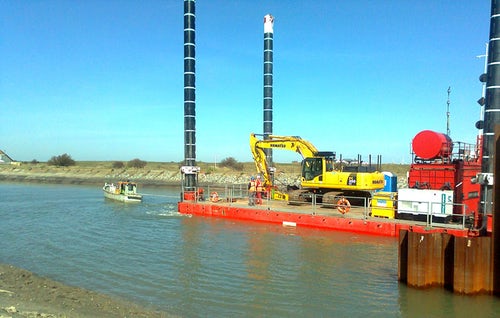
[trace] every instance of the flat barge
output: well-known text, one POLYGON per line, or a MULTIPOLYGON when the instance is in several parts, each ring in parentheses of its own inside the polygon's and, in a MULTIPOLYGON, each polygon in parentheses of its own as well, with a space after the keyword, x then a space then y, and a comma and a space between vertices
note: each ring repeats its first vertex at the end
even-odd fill
POLYGON ((283 201, 267 200, 261 205, 249 206, 245 199, 233 199, 229 200, 222 200, 218 202, 185 200, 178 203, 178 213, 209 217, 272 223, 283 226, 304 227, 323 229, 392 237, 399 237, 400 229, 420 233, 445 233, 460 237, 467 237, 471 235, 470 230, 462 224, 452 223, 450 224, 377 217, 370 217, 366 207, 353 207, 348 213, 343 214, 332 208, 310 205, 300 206, 290 205, 283 201))

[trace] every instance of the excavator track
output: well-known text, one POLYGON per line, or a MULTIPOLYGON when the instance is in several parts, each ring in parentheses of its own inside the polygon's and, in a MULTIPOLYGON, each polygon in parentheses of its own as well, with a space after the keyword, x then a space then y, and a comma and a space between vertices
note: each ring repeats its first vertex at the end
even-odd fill
POLYGON ((296 190, 293 190, 289 191, 288 196, 288 204, 291 205, 300 205, 307 202, 311 202, 312 196, 310 192, 311 191, 300 189, 296 190))
POLYGON ((337 204, 337 203, 344 195, 344 193, 343 192, 335 191, 331 191, 324 194, 322 200, 323 205, 332 206, 335 208, 337 204))
MULTIPOLYGON (((304 189, 300 189, 298 190, 293 190, 288 193, 289 203, 291 205, 300 205, 306 203, 312 202, 314 195, 310 190, 304 189)), ((338 200, 343 197, 343 192, 335 191, 331 191, 321 195, 316 196, 317 203, 321 203, 326 206, 332 207, 336 207, 338 200)))

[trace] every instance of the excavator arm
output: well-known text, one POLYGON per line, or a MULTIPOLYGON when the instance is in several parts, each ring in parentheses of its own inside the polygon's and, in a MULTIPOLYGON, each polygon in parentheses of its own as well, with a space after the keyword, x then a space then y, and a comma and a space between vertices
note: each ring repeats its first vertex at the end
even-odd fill
POLYGON ((267 187, 272 185, 271 175, 272 175, 271 167, 268 165, 264 148, 257 146, 260 140, 256 136, 255 134, 250 134, 250 146, 256 168, 259 174, 261 174, 263 178, 263 187, 267 187))
POLYGON ((250 136, 250 146, 257 170, 263 177, 264 181, 264 186, 271 186, 273 182, 271 178, 272 172, 272 167, 269 167, 264 149, 277 149, 294 151, 298 153, 304 158, 313 157, 317 155, 318 151, 313 144, 297 136, 284 136, 270 135, 268 139, 259 139, 258 136, 264 136, 252 133, 250 136))
POLYGON ((298 153, 304 158, 309 157, 313 157, 317 155, 318 151, 314 145, 298 136, 285 136, 269 135, 268 139, 258 139, 257 136, 264 136, 251 133, 250 138, 250 145, 252 149, 259 148, 289 150, 294 151, 298 153))

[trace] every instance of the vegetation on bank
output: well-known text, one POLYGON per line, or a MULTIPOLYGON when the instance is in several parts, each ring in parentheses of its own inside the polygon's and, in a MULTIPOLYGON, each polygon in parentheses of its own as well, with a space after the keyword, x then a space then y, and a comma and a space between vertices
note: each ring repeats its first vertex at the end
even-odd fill
POLYGON ((71 156, 65 153, 66 154, 64 154, 57 156, 53 156, 47 163, 48 165, 59 166, 73 166, 76 164, 75 160, 72 159, 71 156))

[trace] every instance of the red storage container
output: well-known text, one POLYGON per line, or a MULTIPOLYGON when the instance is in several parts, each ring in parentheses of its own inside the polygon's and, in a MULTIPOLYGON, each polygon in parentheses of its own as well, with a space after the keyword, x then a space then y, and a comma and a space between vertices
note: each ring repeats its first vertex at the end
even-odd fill
POLYGON ((450 156, 452 152, 453 148, 452 142, 451 138, 447 135, 429 130, 424 130, 417 134, 412 141, 412 148, 417 157, 425 160, 429 160, 439 158, 446 158, 450 156))

